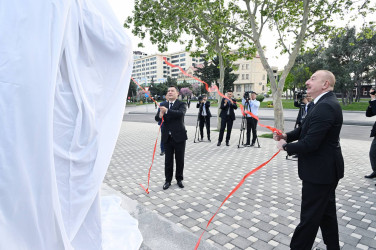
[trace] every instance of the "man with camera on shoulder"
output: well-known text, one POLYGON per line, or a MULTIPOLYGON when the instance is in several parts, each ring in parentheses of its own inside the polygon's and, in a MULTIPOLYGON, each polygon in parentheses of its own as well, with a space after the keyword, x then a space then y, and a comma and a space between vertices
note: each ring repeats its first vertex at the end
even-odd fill
POLYGON ((300 127, 302 123, 303 120, 308 113, 313 103, 312 104, 312 99, 310 95, 305 92, 305 91, 302 90, 296 93, 296 98, 294 102, 294 106, 299 108, 299 112, 297 118, 294 129, 295 128, 300 127))
POLYGON ((200 136, 202 142, 203 138, 203 131, 204 125, 205 123, 207 133, 207 137, 208 141, 212 141, 210 139, 210 117, 212 116, 209 107, 210 109, 210 101, 207 100, 207 96, 205 95, 203 95, 198 98, 198 102, 196 106, 198 109, 199 107, 199 112, 198 116, 199 120, 200 136))
MULTIPOLYGON (((255 143, 257 138, 257 126, 258 120, 254 118, 250 115, 246 114, 247 127, 246 140, 246 144, 243 146, 254 146, 255 143), (250 145, 250 137, 252 131, 252 142, 250 145)), ((249 98, 249 92, 245 92, 244 97, 243 95, 242 103, 244 107, 244 109, 252 113, 256 116, 258 116, 258 110, 260 105, 260 101, 256 100, 257 95, 255 92, 251 91, 251 98, 249 98)))
MULTIPOLYGON (((366 175, 365 178, 375 178, 376 176, 376 122, 375 122, 371 131, 370 137, 374 137, 374 138, 371 145, 369 154, 371 166, 373 171, 370 175, 366 175)), ((369 105, 366 111, 366 115, 367 117, 371 117, 376 115, 376 93, 375 88, 371 88, 370 93, 371 100, 369 101, 369 105)))

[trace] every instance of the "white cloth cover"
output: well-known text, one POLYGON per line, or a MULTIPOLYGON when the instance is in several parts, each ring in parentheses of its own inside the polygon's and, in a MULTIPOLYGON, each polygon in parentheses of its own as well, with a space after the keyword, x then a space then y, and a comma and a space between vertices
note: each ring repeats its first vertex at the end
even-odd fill
POLYGON ((0 0, 0 249, 36 249, 40 250, 79 249, 102 249, 99 190, 113 152, 120 127, 132 68, 132 50, 130 41, 105 0, 0 0))

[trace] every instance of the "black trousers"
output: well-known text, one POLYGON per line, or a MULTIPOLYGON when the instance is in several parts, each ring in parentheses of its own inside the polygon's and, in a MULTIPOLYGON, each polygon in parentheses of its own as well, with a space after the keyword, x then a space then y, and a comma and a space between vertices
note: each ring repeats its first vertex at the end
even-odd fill
POLYGON ((374 138, 371 145, 369 154, 370 160, 371 165, 373 172, 376 172, 376 137, 374 137, 374 138))
POLYGON ((224 132, 227 125, 226 142, 229 142, 231 134, 233 124, 233 120, 227 115, 226 117, 221 119, 221 126, 219 136, 218 142, 222 142, 224 134, 224 132))
POLYGON ((171 182, 172 180, 173 174, 174 156, 175 154, 176 169, 175 178, 178 182, 179 181, 183 180, 184 160, 186 141, 181 142, 177 142, 170 136, 169 136, 167 141, 164 145, 165 155, 165 181, 167 182, 171 182))
POLYGON ((291 241, 290 246, 292 250, 311 250, 312 247, 319 228, 321 229, 324 242, 326 245, 328 250, 340 250, 339 241, 338 226, 336 213, 335 192, 338 182, 326 185, 314 184, 303 181, 301 209, 300 222, 296 228, 291 241))
POLYGON ((204 125, 205 123, 207 134, 207 138, 210 139, 210 117, 206 116, 199 116, 199 121, 200 135, 202 140, 203 136, 203 131, 204 125))
POLYGON ((257 125, 258 121, 252 117, 246 117, 247 123, 246 143, 246 144, 250 144, 250 137, 252 131, 252 143, 255 143, 257 136, 257 125))

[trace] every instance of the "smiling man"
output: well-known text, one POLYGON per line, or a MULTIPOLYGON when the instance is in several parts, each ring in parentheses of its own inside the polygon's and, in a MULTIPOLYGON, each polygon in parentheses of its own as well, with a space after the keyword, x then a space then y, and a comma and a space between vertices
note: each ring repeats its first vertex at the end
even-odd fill
POLYGON ((183 181, 184 158, 187 135, 184 123, 184 118, 187 108, 185 103, 178 100, 179 90, 174 86, 169 86, 166 97, 167 101, 160 104, 160 107, 154 119, 158 122, 164 120, 162 128, 162 143, 164 143, 165 155, 165 183, 163 186, 164 191, 170 187, 173 175, 173 159, 175 153, 176 167, 176 172, 175 177, 180 188, 184 188, 183 181))
POLYGON ((285 150, 289 155, 294 154, 298 154, 298 172, 299 176, 302 181, 302 196, 300 222, 296 228, 290 244, 291 249, 311 249, 319 227, 321 230, 324 242, 329 250, 340 249, 339 244, 338 226, 336 214, 335 192, 339 179, 343 178, 344 174, 344 164, 339 141, 339 136, 343 121, 342 110, 333 91, 335 83, 335 77, 332 72, 324 70, 319 70, 312 75, 310 79, 306 81, 307 92, 314 100, 314 105, 303 121, 301 126, 288 133, 280 135, 274 134, 274 139, 278 142, 277 147, 281 150, 285 150), (297 142, 290 143, 297 140, 297 142))

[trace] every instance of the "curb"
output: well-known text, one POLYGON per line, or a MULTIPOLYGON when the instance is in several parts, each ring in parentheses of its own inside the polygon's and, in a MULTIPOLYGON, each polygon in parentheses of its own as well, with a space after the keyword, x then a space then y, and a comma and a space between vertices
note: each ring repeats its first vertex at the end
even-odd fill
MULTIPOLYGON (((347 120, 349 121, 343 121, 343 125, 365 126, 370 126, 372 127, 375 122, 373 121, 366 121, 364 122, 352 120, 347 120)), ((129 114, 151 114, 155 115, 155 113, 149 112, 129 111, 131 112, 125 112, 124 115, 129 114)), ((266 116, 259 116, 260 120, 274 120, 274 117, 266 116)), ((290 121, 295 122, 297 118, 285 117, 285 121, 290 121)), ((197 114, 187 114, 184 116, 197 116, 197 114)), ((242 116, 240 115, 236 115, 236 118, 242 118, 242 116)), ((212 117, 217 117, 217 114, 213 114, 212 117)))

